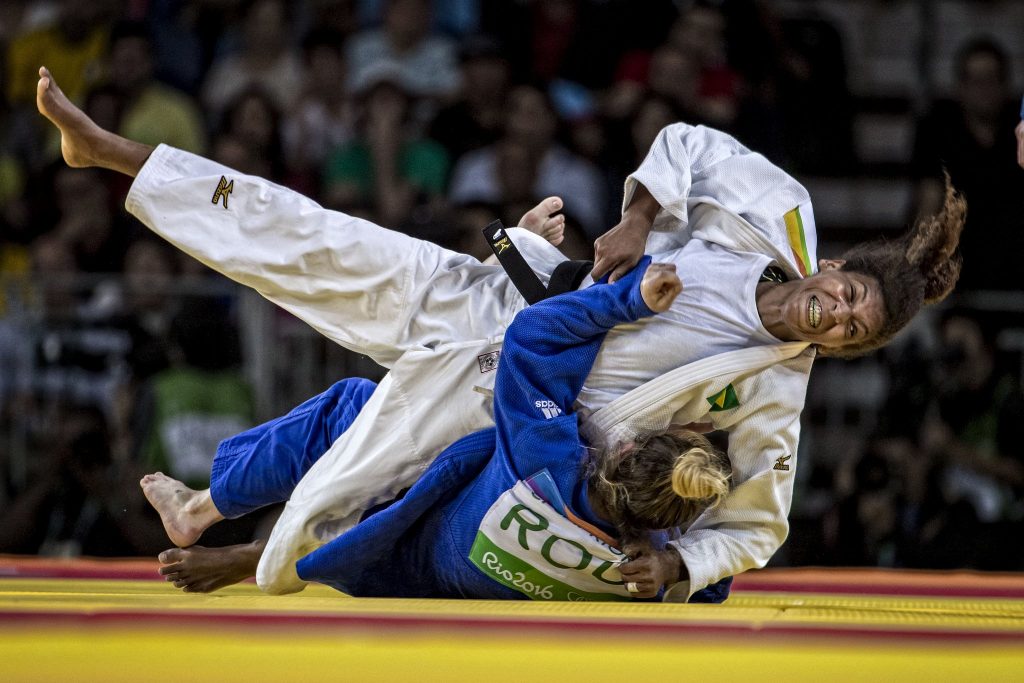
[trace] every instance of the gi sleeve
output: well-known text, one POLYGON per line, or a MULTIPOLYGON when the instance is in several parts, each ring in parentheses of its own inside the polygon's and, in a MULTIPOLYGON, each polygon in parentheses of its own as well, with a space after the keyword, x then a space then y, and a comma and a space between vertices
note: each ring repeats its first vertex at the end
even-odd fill
POLYGON ((724 426, 729 432, 729 456, 733 472, 734 488, 719 505, 700 516, 673 545, 680 554, 689 574, 689 584, 681 583, 672 587, 666 599, 684 601, 696 591, 725 577, 764 566, 785 540, 789 531, 788 516, 792 499, 800 425, 800 406, 793 403, 801 393, 806 380, 806 374, 776 366, 772 372, 759 373, 735 389, 744 395, 772 393, 776 400, 753 402, 748 406, 740 406, 724 426))
POLYGON ((662 208, 651 229, 655 232, 684 232, 689 222, 688 207, 695 202, 704 202, 720 206, 741 217, 773 243, 786 246, 791 233, 797 232, 797 217, 808 234, 802 237, 804 250, 813 257, 816 244, 809 194, 801 184, 762 155, 750 150, 730 135, 712 128, 676 123, 661 130, 640 167, 626 179, 623 210, 630 204, 638 182, 643 184, 662 208))
POLYGON ((639 284, 651 260, 648 256, 625 277, 613 284, 597 284, 586 289, 559 295, 537 303, 519 313, 506 332, 495 385, 495 419, 498 451, 507 455, 517 476, 521 478, 577 453, 578 437, 573 405, 594 362, 606 332, 616 325, 654 314, 642 300, 639 284), (570 436, 563 445, 557 445, 557 433, 570 436))

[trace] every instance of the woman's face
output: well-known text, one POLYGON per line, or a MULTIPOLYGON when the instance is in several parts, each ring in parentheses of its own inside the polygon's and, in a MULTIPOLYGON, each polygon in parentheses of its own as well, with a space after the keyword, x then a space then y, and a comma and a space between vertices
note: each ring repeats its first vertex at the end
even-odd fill
POLYGON ((793 339, 815 343, 823 347, 840 348, 868 342, 880 333, 886 318, 885 304, 880 286, 874 278, 858 273, 850 273, 839 269, 843 262, 822 260, 819 273, 797 282, 782 306, 782 321, 793 339))

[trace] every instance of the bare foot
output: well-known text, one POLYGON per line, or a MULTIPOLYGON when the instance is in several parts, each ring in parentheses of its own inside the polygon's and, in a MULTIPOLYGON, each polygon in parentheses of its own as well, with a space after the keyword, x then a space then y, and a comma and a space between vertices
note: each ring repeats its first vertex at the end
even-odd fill
POLYGON ((180 547, 190 546, 197 541, 205 529, 223 518, 214 505, 208 489, 203 491, 192 490, 179 481, 158 472, 143 477, 140 484, 146 498, 158 513, 170 540, 180 547))
POLYGON ((548 197, 525 214, 519 222, 519 227, 527 229, 539 235, 556 247, 564 240, 565 217, 561 214, 552 215, 562 209, 562 200, 558 197, 548 197))
POLYGON ((72 167, 86 167, 96 165, 96 148, 104 131, 98 126, 82 111, 68 100, 46 67, 41 67, 39 71, 40 78, 37 85, 37 109, 61 131, 61 149, 65 162, 72 167))
POLYGON ((61 149, 65 162, 72 167, 84 167, 97 166, 119 172, 135 178, 154 149, 150 146, 129 140, 101 128, 80 109, 68 100, 46 67, 41 67, 39 71, 40 78, 37 85, 37 109, 61 131, 61 149))
POLYGON ((206 593, 243 581, 255 575, 259 559, 265 545, 265 541, 256 541, 249 544, 228 546, 221 548, 208 548, 200 546, 170 549, 161 553, 158 558, 163 566, 158 571, 166 580, 186 592, 195 592, 206 593))

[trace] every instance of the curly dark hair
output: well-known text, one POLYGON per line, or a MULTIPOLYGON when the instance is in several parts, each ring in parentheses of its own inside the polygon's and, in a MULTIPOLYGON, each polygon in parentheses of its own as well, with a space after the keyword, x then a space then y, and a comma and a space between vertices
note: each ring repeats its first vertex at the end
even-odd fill
POLYGON ((966 201, 953 187, 946 173, 944 201, 939 213, 920 220, 900 238, 891 241, 877 240, 856 246, 843 255, 844 263, 840 270, 864 275, 874 279, 879 285, 885 305, 885 321, 880 331, 870 339, 858 344, 829 350, 830 355, 846 358, 856 357, 886 345, 925 305, 940 302, 952 291, 960 275, 962 261, 958 246, 967 211, 966 201))

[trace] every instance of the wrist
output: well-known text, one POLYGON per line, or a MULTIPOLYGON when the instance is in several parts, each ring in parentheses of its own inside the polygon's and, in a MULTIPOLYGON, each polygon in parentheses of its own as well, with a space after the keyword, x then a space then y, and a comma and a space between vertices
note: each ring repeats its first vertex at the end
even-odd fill
POLYGON ((659 203, 643 184, 637 181, 633 194, 624 213, 624 219, 636 221, 637 227, 646 231, 650 230, 658 213, 662 208, 659 203))
POLYGON ((666 572, 666 584, 676 583, 688 579, 688 572, 680 554, 671 546, 661 551, 663 555, 666 572))
POLYGON ((649 215, 641 210, 631 207, 624 212, 620 224, 622 229, 629 232, 634 235, 639 239, 645 239, 652 229, 654 217, 649 215))

